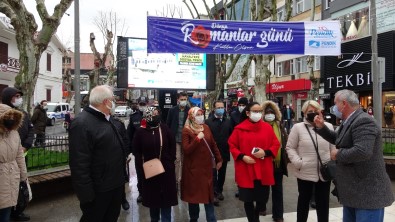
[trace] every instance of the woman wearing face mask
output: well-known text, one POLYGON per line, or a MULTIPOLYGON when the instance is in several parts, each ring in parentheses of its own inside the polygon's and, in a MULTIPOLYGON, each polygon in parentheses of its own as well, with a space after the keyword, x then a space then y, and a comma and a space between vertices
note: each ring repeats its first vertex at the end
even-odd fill
MULTIPOLYGON (((287 141, 288 136, 286 130, 284 126, 281 122, 281 112, 278 107, 274 102, 270 101, 266 101, 262 104, 263 112, 264 110, 263 117, 264 121, 270 124, 275 134, 281 145, 276 156, 273 161, 275 184, 271 186, 272 192, 272 217, 275 222, 280 222, 284 221, 283 216, 284 209, 283 204, 283 185, 282 187, 283 179, 283 175, 288 176, 287 165, 287 157, 285 149, 287 141)), ((261 211, 261 215, 266 215, 266 204, 263 211, 261 211)))
POLYGON ((277 155, 280 144, 271 126, 262 120, 262 114, 263 110, 259 103, 253 102, 246 106, 241 115, 240 123, 235 127, 233 132, 228 141, 231 153, 234 159, 235 173, 235 180, 239 187, 239 199, 244 202, 244 208, 249 222, 259 222, 259 213, 264 207, 268 199, 270 186, 274 185, 273 166, 273 159, 277 155), (257 204, 254 206, 254 201, 257 204))
POLYGON ((206 216, 206 221, 211 222, 215 222, 216 220, 213 202, 214 198, 213 175, 213 170, 217 170, 221 168, 222 164, 222 160, 221 156, 211 132, 208 126, 204 122, 203 110, 198 107, 193 107, 188 112, 188 116, 184 127, 182 131, 182 146, 184 153, 184 161, 182 170, 181 189, 181 200, 188 202, 190 222, 197 222, 199 215, 199 204, 203 203, 205 208, 206 216))
POLYGON ((17 205, 17 201, 19 192, 19 187, 20 181, 26 181, 27 177, 26 167, 20 138, 17 130, 22 120, 23 116, 22 112, 16 110, 4 104, 0 104, 0 181, 0 222, 8 222, 10 219, 11 207, 17 205))
MULTIPOLYGON (((294 174, 297 179, 299 196, 298 195, 297 218, 297 222, 303 222, 307 221, 309 210, 309 204, 312 194, 313 186, 315 190, 314 196, 316 204, 317 220, 319 222, 327 222, 329 215, 329 203, 330 181, 325 181, 319 171, 319 162, 316 149, 317 149, 323 164, 330 160, 330 150, 335 149, 335 146, 326 141, 314 131, 314 119, 316 115, 321 115, 321 106, 315 100, 310 100, 303 103, 302 110, 305 115, 305 121, 294 125, 289 135, 286 147, 286 150, 292 166, 295 169, 294 174)), ((325 124, 329 129, 333 130, 333 126, 329 123, 325 122, 325 124)))
POLYGON ((156 221, 169 222, 171 221, 171 207, 178 204, 174 162, 176 158, 176 151, 175 138, 166 124, 162 123, 159 110, 153 107, 149 107, 144 110, 143 117, 146 121, 146 127, 137 129, 132 142, 132 147, 135 147, 135 158, 140 160, 141 163, 155 158, 159 158, 166 172, 147 179, 143 175, 142 188, 142 204, 145 206, 150 208, 150 216, 152 222, 156 221))

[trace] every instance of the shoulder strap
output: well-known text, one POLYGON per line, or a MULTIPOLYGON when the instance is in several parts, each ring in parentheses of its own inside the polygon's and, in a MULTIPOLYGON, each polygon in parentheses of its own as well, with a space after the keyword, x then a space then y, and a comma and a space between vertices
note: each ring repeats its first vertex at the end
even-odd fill
MULTIPOLYGON (((161 128, 159 125, 159 129, 160 143, 160 147, 159 160, 161 160, 161 154, 163 145, 162 132, 161 128)), ((142 160, 144 163, 144 154, 142 154, 142 160)))
POLYGON ((212 157, 215 158, 213 153, 210 148, 210 147, 204 137, 203 140, 207 146, 208 150, 209 150, 212 157))
POLYGON ((316 137, 316 142, 314 142, 314 140, 309 129, 308 128, 307 124, 305 124, 306 130, 307 130, 309 134, 315 149, 317 154, 318 159, 321 165, 323 165, 322 162, 321 158, 320 157, 318 150, 318 141, 316 137))

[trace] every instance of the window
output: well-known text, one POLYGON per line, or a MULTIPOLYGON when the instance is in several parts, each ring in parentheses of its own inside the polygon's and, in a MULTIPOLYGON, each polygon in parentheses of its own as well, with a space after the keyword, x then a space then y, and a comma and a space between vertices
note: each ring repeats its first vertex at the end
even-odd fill
POLYGON ((314 61, 314 70, 320 70, 320 56, 315 56, 314 61))
POLYGON ((284 21, 284 7, 280 8, 279 8, 277 12, 277 21, 284 21))
POLYGON ((51 54, 47 53, 47 71, 51 71, 51 54))
POLYGON ((330 7, 330 2, 333 2, 335 0, 325 0, 325 9, 329 9, 330 7))
POLYGON ((284 75, 289 75, 291 74, 290 61, 291 60, 288 60, 283 62, 284 71, 284 75))
POLYGON ((51 101, 51 89, 46 89, 46 99, 47 101, 51 101))
POLYGON ((62 60, 63 64, 71 64, 71 57, 63 57, 62 60))
POLYGON ((294 60, 292 60, 294 59, 290 60, 290 75, 294 75, 295 73, 294 60))
POLYGON ((300 13, 304 12, 304 0, 296 0, 296 14, 300 14, 300 13))
POLYGON ((283 63, 282 62, 278 62, 277 65, 277 76, 280 77, 283 75, 283 63))
POLYGON ((4 64, 7 65, 8 63, 8 44, 3 42, 0 42, 0 64, 4 64))

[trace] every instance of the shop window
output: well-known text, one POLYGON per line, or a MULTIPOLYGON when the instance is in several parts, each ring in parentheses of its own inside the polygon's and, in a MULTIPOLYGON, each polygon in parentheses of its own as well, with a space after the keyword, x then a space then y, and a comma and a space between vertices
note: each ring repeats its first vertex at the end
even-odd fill
POLYGON ((337 19, 340 21, 341 27, 341 31, 343 36, 342 40, 344 41, 356 39, 368 36, 370 34, 369 25, 369 8, 365 8, 360 10, 359 10, 340 17, 337 19))

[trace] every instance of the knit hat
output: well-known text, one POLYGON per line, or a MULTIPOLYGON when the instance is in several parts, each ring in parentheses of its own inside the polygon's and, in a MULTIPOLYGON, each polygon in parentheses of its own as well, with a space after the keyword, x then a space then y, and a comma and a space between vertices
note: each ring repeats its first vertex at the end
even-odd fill
POLYGON ((248 99, 245 97, 243 97, 238 100, 238 105, 243 104, 243 105, 247 105, 248 103, 248 99))

